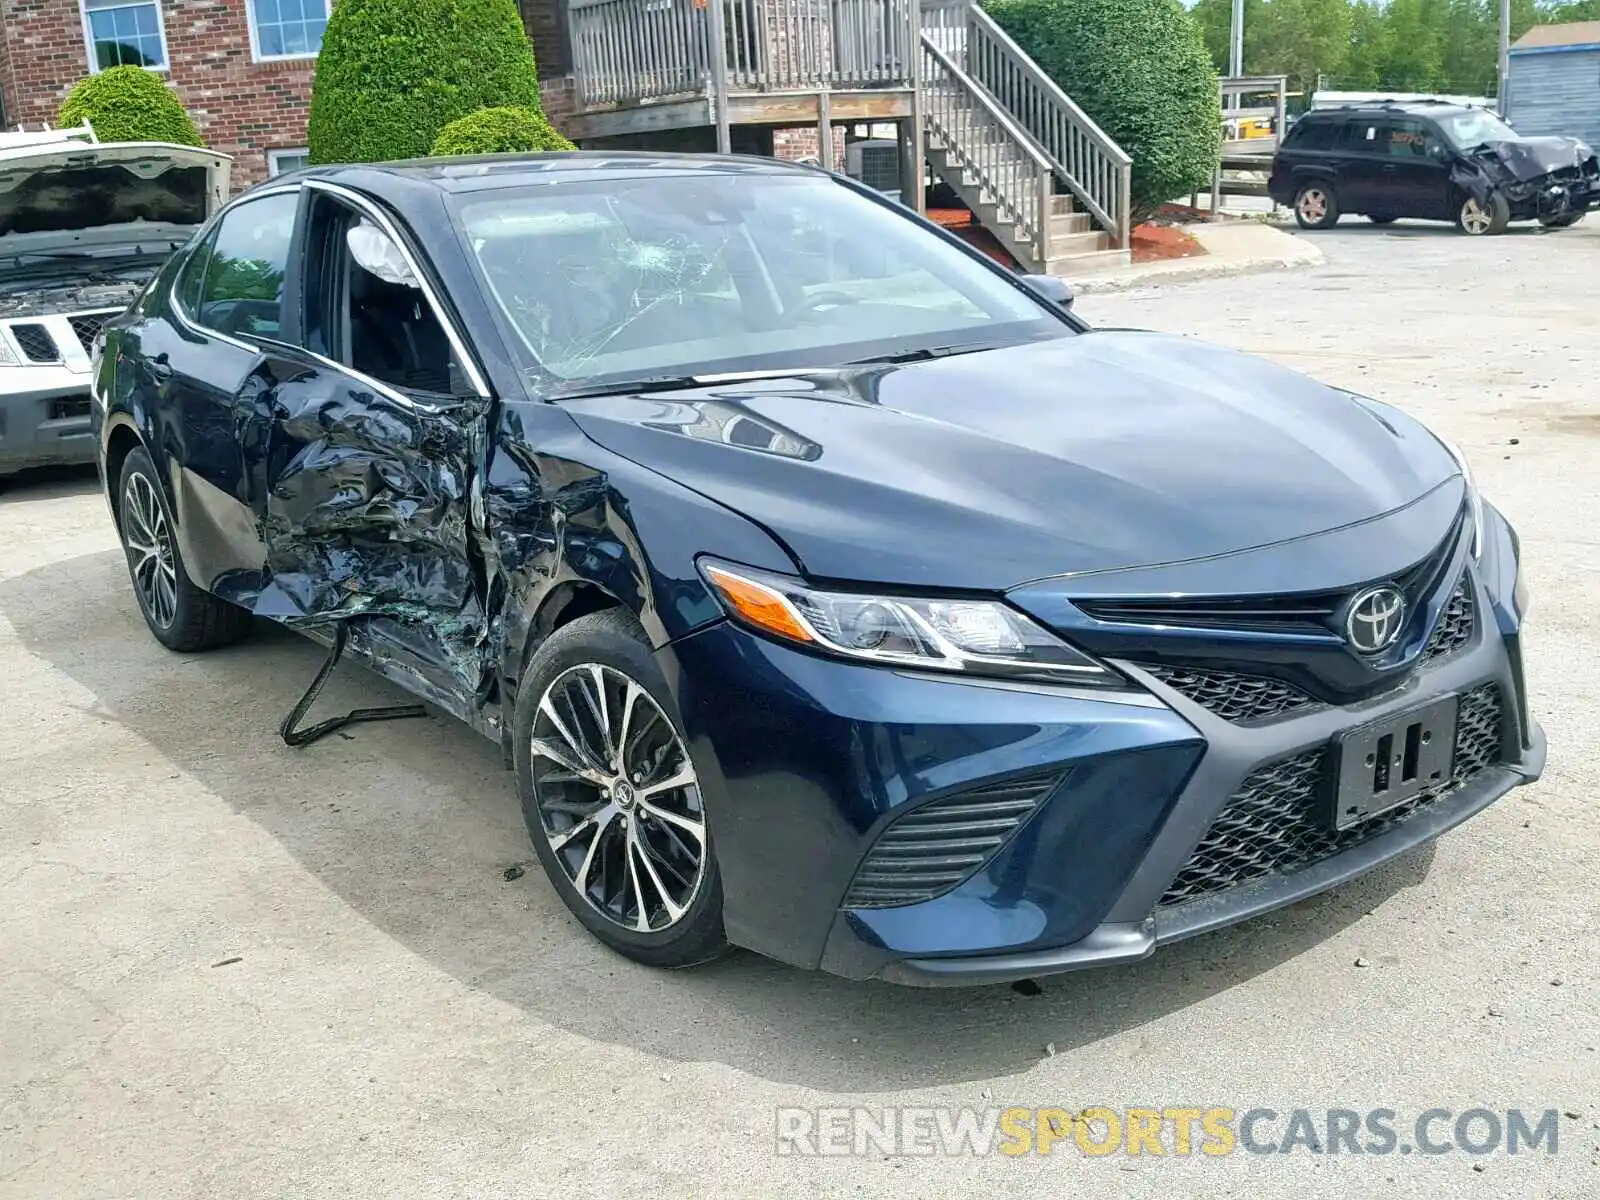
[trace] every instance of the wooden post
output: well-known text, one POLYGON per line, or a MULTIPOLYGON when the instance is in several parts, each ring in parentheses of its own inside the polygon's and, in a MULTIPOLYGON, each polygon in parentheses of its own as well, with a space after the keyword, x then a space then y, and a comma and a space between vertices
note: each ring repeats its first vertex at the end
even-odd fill
POLYGON ((912 182, 910 197, 902 196, 903 202, 908 201, 913 210, 920 214, 926 214, 924 128, 923 111, 923 56, 920 0, 911 0, 908 4, 909 37, 908 42, 912 114, 906 122, 909 126, 909 165, 902 159, 902 178, 909 172, 912 182))
POLYGON ((818 110, 819 162, 825 170, 832 171, 840 170, 841 164, 836 163, 833 151, 830 94, 825 83, 818 93, 817 100, 818 110))
POLYGON ((708 56, 712 71, 712 94, 711 99, 716 127, 717 153, 731 154, 731 132, 729 120, 729 91, 725 7, 726 0, 710 0, 708 27, 708 56))

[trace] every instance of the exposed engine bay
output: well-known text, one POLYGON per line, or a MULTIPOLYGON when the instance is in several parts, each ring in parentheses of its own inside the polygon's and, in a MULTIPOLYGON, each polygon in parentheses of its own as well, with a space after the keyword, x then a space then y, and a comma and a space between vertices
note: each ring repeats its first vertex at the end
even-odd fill
POLYGON ((53 278, 32 273, 19 278, 0 264, 0 319, 7 319, 75 313, 84 311, 127 308, 162 264, 154 258, 150 263, 111 272, 97 265, 91 278, 72 280, 67 272, 57 272, 53 278))

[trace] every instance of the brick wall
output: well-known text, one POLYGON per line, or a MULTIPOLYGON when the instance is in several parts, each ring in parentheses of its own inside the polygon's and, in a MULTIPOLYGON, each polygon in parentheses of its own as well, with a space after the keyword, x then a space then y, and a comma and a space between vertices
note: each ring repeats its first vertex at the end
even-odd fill
MULTIPOLYGON (((197 123, 208 146, 234 156, 233 181, 238 189, 263 180, 268 173, 267 150, 303 148, 314 59, 253 62, 245 0, 161 0, 172 86, 197 123)), ((5 48, 0 57, 0 75, 7 123, 54 121, 60 104, 73 83, 89 73, 88 53, 78 0, 0 0, 5 48)))

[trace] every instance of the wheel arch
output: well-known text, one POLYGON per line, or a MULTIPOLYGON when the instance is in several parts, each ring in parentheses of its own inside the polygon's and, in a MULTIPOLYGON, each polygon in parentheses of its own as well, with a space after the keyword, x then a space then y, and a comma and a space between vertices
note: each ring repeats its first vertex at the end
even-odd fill
MULTIPOLYGON (((120 534, 121 528, 121 507, 117 497, 117 490, 125 462, 135 449, 143 449, 149 456, 150 450, 145 438, 131 418, 124 414, 117 414, 108 419, 107 430, 104 436, 103 469, 104 481, 114 521, 120 534)), ((167 501, 170 507, 173 498, 169 495, 167 501)))

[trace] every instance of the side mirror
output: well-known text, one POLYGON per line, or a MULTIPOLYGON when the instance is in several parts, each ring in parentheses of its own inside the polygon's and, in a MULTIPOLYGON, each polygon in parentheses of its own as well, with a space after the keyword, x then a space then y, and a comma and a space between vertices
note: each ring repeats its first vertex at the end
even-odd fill
POLYGON ((378 227, 363 220, 349 229, 346 234, 347 247, 356 263, 376 277, 390 283, 420 289, 420 283, 397 245, 378 227))
POLYGON ((1048 303, 1067 309, 1072 307, 1075 297, 1072 287, 1066 280, 1058 276, 1048 275, 1028 274, 1021 277, 1022 282, 1036 295, 1048 303))

